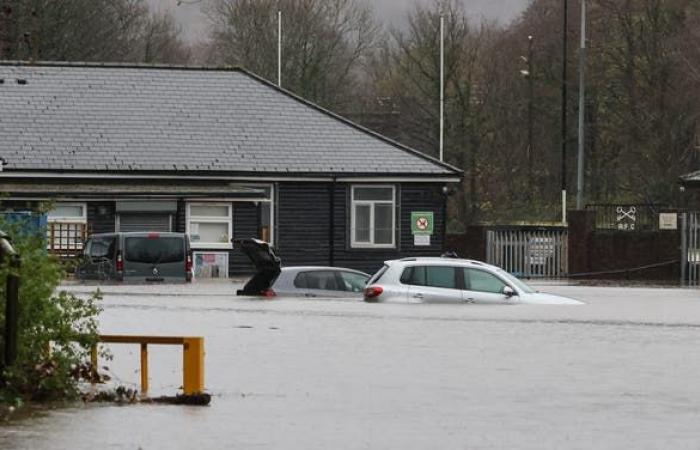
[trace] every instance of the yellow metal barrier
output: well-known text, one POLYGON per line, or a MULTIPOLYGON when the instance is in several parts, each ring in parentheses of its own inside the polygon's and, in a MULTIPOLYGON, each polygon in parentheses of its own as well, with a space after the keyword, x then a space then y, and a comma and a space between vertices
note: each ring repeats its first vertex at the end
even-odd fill
MULTIPOLYGON (((200 337, 145 336, 111 335, 99 335, 99 342, 104 343, 129 344, 140 344, 141 392, 145 395, 148 391, 149 386, 148 373, 148 345, 183 345, 183 390, 185 395, 192 395, 204 392, 204 339, 200 337)), ((93 374, 93 379, 97 380, 97 361, 98 357, 97 344, 91 348, 91 359, 93 374)))

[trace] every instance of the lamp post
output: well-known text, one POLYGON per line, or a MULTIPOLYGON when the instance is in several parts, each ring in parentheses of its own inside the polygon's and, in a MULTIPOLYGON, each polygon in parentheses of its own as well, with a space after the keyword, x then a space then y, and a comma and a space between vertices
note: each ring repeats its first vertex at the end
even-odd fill
POLYGON ((579 59, 579 112, 578 135, 578 151, 577 174, 577 191, 576 204, 577 210, 583 209, 584 187, 584 171, 585 141, 585 74, 586 52, 586 0, 581 0, 581 30, 579 59))
POLYGON ((533 61, 533 35, 528 35, 528 57, 520 57, 527 63, 527 69, 521 70, 520 72, 523 77, 527 78, 528 82, 528 135, 526 155, 527 159, 527 170, 528 182, 532 183, 533 164, 534 152, 533 136, 534 118, 534 84, 533 61))
POLYGON ((568 26, 568 0, 563 0, 563 16, 562 39, 562 58, 561 103, 561 177, 562 223, 566 223, 566 193, 567 189, 566 170, 567 123, 567 68, 568 26))

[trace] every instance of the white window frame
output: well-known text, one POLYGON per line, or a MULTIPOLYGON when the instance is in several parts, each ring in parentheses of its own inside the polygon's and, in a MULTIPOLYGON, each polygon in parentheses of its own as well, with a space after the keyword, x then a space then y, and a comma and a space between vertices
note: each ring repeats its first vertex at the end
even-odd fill
POLYGON ((48 227, 46 231, 47 249, 60 252, 63 251, 81 251, 84 247, 83 237, 87 235, 87 202, 67 202, 59 201, 54 203, 54 207, 58 205, 72 207, 79 206, 82 210, 82 216, 51 216, 50 211, 46 213, 48 227), (59 224, 59 234, 54 234, 54 227, 50 224, 59 224))
POLYGON ((54 205, 56 206, 58 205, 72 207, 78 206, 82 208, 83 213, 81 217, 73 216, 69 217, 65 216, 50 216, 50 210, 47 214, 47 222, 74 223, 78 223, 87 224, 87 203, 83 202, 55 202, 54 205))
POLYGON ((351 248, 396 248, 396 208, 397 204, 396 199, 396 185, 351 185, 350 204, 351 228, 350 232, 351 242, 351 248), (387 204, 388 200, 355 200, 355 190, 359 188, 367 188, 392 189, 392 198, 391 202, 392 208, 392 231, 391 236, 392 242, 389 244, 374 244, 375 238, 374 217, 376 204, 387 204), (356 205, 370 206, 370 242, 360 242, 356 241, 356 205))
POLYGON ((191 214, 191 206, 226 206, 228 211, 227 217, 229 243, 209 243, 198 241, 191 241, 191 245, 193 249, 232 249, 233 247, 230 240, 233 236, 233 218, 232 216, 233 210, 231 202, 220 202, 195 201, 186 203, 186 233, 191 236, 191 222, 194 221, 200 223, 224 223, 223 217, 219 216, 193 216, 191 214))

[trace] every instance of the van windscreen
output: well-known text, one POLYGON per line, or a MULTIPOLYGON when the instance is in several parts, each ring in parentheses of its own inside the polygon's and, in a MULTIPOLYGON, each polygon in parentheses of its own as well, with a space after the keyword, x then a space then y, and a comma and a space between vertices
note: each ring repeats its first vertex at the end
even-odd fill
POLYGON ((164 263, 171 263, 184 261, 184 239, 177 237, 167 237, 151 238, 145 237, 129 237, 125 239, 125 261, 151 264, 164 263))

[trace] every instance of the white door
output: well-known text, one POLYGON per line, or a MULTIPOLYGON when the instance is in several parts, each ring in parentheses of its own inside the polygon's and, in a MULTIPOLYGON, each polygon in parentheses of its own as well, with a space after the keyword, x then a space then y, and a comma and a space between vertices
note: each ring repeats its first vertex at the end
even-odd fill
POLYGON ((509 298, 503 294, 503 288, 507 286, 505 282, 495 275, 481 269, 469 268, 464 268, 463 271, 465 290, 462 291, 462 300, 468 303, 505 303, 509 301, 509 298))

